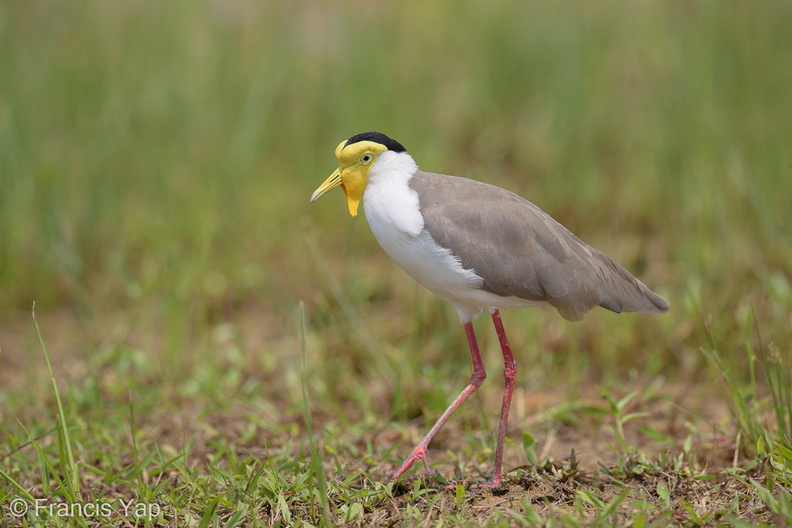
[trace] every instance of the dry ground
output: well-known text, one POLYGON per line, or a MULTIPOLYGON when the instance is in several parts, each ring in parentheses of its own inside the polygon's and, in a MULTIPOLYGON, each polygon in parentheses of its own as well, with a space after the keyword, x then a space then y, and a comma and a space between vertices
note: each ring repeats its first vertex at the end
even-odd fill
MULTIPOLYGON (((516 390, 505 462, 507 477, 502 488, 480 491, 469 486, 489 473, 492 455, 492 437, 500 395, 497 381, 487 381, 494 386, 484 390, 438 434, 429 451, 436 473, 429 479, 415 470, 394 485, 389 498, 367 503, 350 525, 399 525, 419 512, 425 520, 457 515, 469 521, 491 522, 501 517, 512 522, 553 522, 569 514, 594 523, 599 517, 631 522, 639 515, 659 524, 716 525, 737 518, 747 521, 773 523, 779 520, 746 485, 747 478, 762 481, 766 465, 742 458, 738 436, 730 425, 729 409, 713 388, 680 383, 632 380, 624 388, 638 392, 616 415, 610 411, 604 397, 591 386, 571 401, 563 384, 516 390), (538 466, 530 465, 521 436, 526 431, 533 435, 538 466), (620 445, 616 431, 618 416, 635 416, 623 424, 625 447, 620 445), (465 488, 458 491, 442 491, 451 481, 465 488)), ((150 388, 171 396, 171 401, 135 417, 140 443, 168 453, 184 453, 184 464, 202 474, 208 467, 230 468, 225 448, 241 459, 249 457, 263 461, 279 456, 305 457, 306 428, 303 414, 281 392, 277 383, 264 379, 260 396, 270 404, 265 409, 234 396, 220 404, 203 395, 187 399, 176 389, 150 388)), ((311 401, 312 425, 319 441, 334 454, 325 458, 326 478, 346 486, 348 492, 364 493, 388 482, 386 477, 429 425, 423 416, 402 422, 388 418, 387 400, 373 406, 382 414, 373 424, 345 428, 336 408, 311 401)), ((105 388, 103 405, 125 405, 126 395, 113 392, 112 387, 122 382, 112 367, 95 368, 89 352, 103 340, 95 332, 101 327, 104 336, 125 334, 140 346, 153 343, 115 319, 87 328, 73 312, 61 311, 39 316, 62 391, 86 378, 96 377, 105 388)), ((6 392, 22 391, 46 370, 30 331, 29 315, 21 314, 2 327, 4 368, 0 375, 6 392)), ((267 318, 257 310, 237 316, 247 340, 267 339, 267 325, 252 324, 267 318)), ((183 477, 181 470, 167 469, 158 478, 178 487, 183 477)), ((21 479, 35 494, 46 495, 35 474, 21 479)), ((297 503, 291 509, 292 518, 310 518, 310 505, 297 503)), ((257 515, 264 522, 278 521, 282 513, 265 507, 257 515)), ((389 400, 380 387, 367 386, 372 398, 389 400)), ((344 508, 346 499, 333 492, 330 503, 344 508)), ((19 412, 22 421, 41 414, 40 406, 30 414, 19 412)), ((286 349, 295 344, 292 339, 271 342, 286 349)), ((359 409, 340 409, 349 417, 361 416, 359 409)), ((39 439, 40 443, 53 445, 54 434, 39 439)), ((100 493, 124 496, 124 491, 105 489, 100 493)), ((172 383, 148 379, 145 383, 172 383)), ((249 372, 242 375, 254 377, 261 373, 249 372)), ((88 463, 100 466, 99 458, 88 463)), ((133 462, 121 458, 120 465, 133 462)))

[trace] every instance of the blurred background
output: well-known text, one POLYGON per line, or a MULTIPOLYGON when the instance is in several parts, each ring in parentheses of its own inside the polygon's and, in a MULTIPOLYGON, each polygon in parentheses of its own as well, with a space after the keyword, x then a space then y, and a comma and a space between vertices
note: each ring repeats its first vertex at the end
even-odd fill
MULTIPOLYGON (((558 2, 458 1, 230 1, 2 2, 0 14, 0 379, 36 380, 43 372, 31 316, 32 303, 51 354, 74 378, 117 361, 133 361, 127 372, 151 380, 200 378, 201 367, 223 373, 234 360, 246 365, 222 394, 235 394, 251 382, 260 398, 280 398, 297 388, 299 341, 305 338, 315 396, 411 413, 436 391, 438 408, 467 378, 470 363, 454 311, 415 284, 380 251, 363 218, 350 218, 340 190, 309 206, 310 193, 336 168, 333 152, 338 142, 362 131, 379 130, 402 142, 423 169, 475 178, 513 190, 540 206, 582 238, 616 259, 671 301, 672 312, 662 317, 597 314, 574 326, 554 314, 528 310, 506 314, 512 342, 523 349, 523 383, 541 387, 562 380, 616 380, 657 376, 708 383, 701 348, 717 348, 739 369, 756 342, 789 357, 792 298, 792 91, 792 6, 789 2, 643 1, 558 2), (439 389, 424 381, 433 374, 448 384, 439 389), (339 375, 360 379, 339 387, 339 375)), ((496 346, 485 320, 476 325, 486 346, 496 346)))

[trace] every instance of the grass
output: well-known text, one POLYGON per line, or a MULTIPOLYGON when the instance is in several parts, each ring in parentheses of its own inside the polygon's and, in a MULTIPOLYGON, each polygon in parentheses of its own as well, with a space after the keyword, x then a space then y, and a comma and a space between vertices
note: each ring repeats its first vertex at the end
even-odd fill
POLYGON ((0 526, 134 526, 533 525, 558 526, 772 525, 792 522, 792 338, 792 246, 789 209, 792 130, 789 6, 781 0, 745 5, 616 2, 454 3, 191 3, 125 5, 90 1, 78 5, 0 4, 0 377, 0 526), (490 379, 432 443, 433 476, 412 473, 395 484, 385 479, 470 376, 465 340, 454 311, 412 283, 381 253, 363 220, 348 218, 341 193, 308 207, 309 194, 333 169, 332 149, 344 137, 374 128, 401 140, 424 169, 484 179, 527 196, 590 243, 616 258, 671 301, 673 311, 662 317, 597 313, 572 326, 553 314, 527 310, 502 314, 521 368, 506 451, 507 487, 490 492, 465 487, 490 472, 500 387, 497 342, 485 318, 475 322, 490 379), (460 479, 455 491, 442 491, 449 479, 460 479), (14 518, 14 503, 30 509, 14 518))

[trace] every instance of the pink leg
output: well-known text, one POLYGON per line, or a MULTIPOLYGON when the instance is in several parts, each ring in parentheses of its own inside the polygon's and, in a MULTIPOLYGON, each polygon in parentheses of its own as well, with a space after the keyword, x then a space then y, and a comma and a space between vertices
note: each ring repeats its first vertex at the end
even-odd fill
POLYGON ((491 315, 499 340, 504 361, 504 377, 505 379, 503 400, 499 425, 494 468, 491 477, 487 482, 476 485, 476 487, 496 487, 500 485, 502 481, 502 465, 505 435, 506 435, 511 402, 516 378, 517 366, 512 353, 506 336, 501 318, 498 310, 494 310, 491 315))
MULTIPOLYGON (((468 397, 480 387, 486 377, 486 373, 481 358, 472 323, 468 321, 464 326, 471 354, 473 366, 473 372, 469 384, 457 397, 441 416, 427 434, 414 448, 412 452, 398 469, 388 477, 392 479, 396 479, 409 469, 417 460, 421 460, 427 473, 431 473, 427 456, 428 446, 434 436, 452 415, 464 402, 468 397)), ((500 471, 498 467, 498 477, 500 480, 500 471)), ((501 343, 506 342, 504 336, 501 343)))

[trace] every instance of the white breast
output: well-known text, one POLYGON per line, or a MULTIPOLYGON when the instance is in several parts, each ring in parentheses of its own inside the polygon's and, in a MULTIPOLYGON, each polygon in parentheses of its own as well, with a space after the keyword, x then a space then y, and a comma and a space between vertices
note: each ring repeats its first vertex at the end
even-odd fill
POLYGON ((367 220, 376 239, 389 256, 415 280, 436 294, 454 305, 463 321, 467 321, 485 309, 520 307, 545 303, 532 303, 521 299, 498 296, 482 290, 483 280, 472 270, 463 268, 459 259, 448 250, 437 245, 425 227, 420 211, 418 194, 408 184, 417 168, 412 158, 406 153, 397 153, 388 151, 381 154, 371 172, 362 201, 367 220))
POLYGON ((548 308, 548 303, 541 301, 531 301, 517 297, 503 297, 481 289, 485 281, 473 270, 463 268, 460 260, 449 250, 438 245, 426 229, 419 205, 418 194, 409 185, 410 180, 418 169, 410 154, 387 151, 380 154, 370 174, 363 197, 363 207, 371 230, 382 248, 405 271, 414 279, 434 293, 454 305, 462 322, 467 322, 484 310, 533 307, 548 308))

